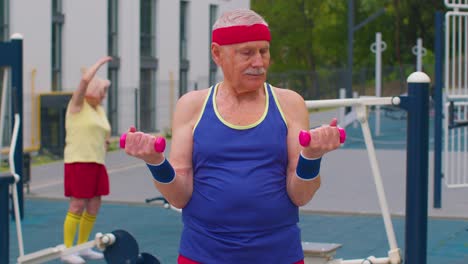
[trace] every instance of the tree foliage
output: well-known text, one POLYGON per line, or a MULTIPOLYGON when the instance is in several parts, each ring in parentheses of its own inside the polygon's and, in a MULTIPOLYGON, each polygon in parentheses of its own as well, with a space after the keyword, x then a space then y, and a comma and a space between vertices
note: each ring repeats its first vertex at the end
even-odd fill
MULTIPOLYGON (((282 72, 290 70, 307 70, 314 71, 318 69, 332 67, 343 68, 347 65, 348 27, 348 0, 251 0, 251 8, 263 16, 269 24, 272 34, 271 53, 272 61, 271 72, 282 72)), ((391 65, 414 64, 416 59, 412 52, 412 48, 416 43, 417 38, 422 38, 424 46, 431 55, 433 51, 434 41, 434 18, 436 10, 444 10, 443 0, 354 0, 355 18, 354 24, 357 25, 382 8, 385 8, 385 12, 372 21, 354 32, 353 67, 374 67, 375 57, 370 50, 370 46, 375 40, 375 33, 380 31, 387 47, 382 57, 384 65, 391 65)))

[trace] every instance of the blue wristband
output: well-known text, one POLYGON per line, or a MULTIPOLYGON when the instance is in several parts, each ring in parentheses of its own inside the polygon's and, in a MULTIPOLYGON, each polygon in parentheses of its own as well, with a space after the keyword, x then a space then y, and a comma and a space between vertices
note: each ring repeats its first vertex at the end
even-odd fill
POLYGON ((301 152, 299 157, 298 164, 296 168, 296 174, 299 178, 303 180, 308 181, 315 179, 319 174, 320 170, 321 158, 315 159, 308 159, 304 157, 301 152))
POLYGON ((161 163, 157 165, 147 164, 147 166, 149 169, 154 179, 158 182, 166 184, 170 183, 174 180, 175 176, 175 172, 173 168, 167 159, 163 159, 165 160, 161 163))

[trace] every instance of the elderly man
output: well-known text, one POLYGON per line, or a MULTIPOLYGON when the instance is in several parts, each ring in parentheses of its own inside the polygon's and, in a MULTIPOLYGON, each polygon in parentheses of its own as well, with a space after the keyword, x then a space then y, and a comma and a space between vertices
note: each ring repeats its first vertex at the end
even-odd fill
POLYGON ((339 147, 339 135, 335 118, 331 123, 309 131, 312 140, 308 146, 302 148, 297 140, 300 130, 309 130, 308 112, 303 98, 294 91, 275 87, 265 82, 270 60, 270 33, 268 25, 262 17, 253 11, 243 9, 230 11, 222 15, 213 25, 211 52, 214 60, 223 71, 224 80, 207 89, 189 92, 179 99, 174 115, 170 162, 160 153, 155 152, 153 146, 155 138, 148 134, 137 132, 132 127, 127 135, 125 152, 146 162, 154 178, 155 186, 173 206, 181 208, 184 226, 180 243, 178 263, 224 263, 276 263, 283 264, 304 263, 300 236, 298 207, 310 202, 320 185, 320 163, 322 155, 339 147))

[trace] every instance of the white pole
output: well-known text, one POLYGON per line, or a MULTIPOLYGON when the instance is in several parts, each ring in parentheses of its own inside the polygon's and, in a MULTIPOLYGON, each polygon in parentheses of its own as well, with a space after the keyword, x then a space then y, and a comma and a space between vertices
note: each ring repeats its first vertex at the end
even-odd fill
MULTIPOLYGON (((375 54, 376 54, 375 75, 375 96, 377 97, 381 97, 381 59, 382 47, 381 45, 382 41, 382 37, 380 32, 379 32, 377 33, 376 34, 376 49, 375 54)), ((375 128, 375 134, 376 136, 380 136, 380 106, 376 106, 375 128)))
MULTIPOLYGON (((353 98, 359 98, 359 95, 357 91, 353 91, 353 98)), ((357 123, 355 119, 353 122, 353 128, 357 128, 358 124, 358 121, 357 123)))
POLYGON ((390 249, 394 250, 398 249, 395 233, 393 227, 384 189, 382 179, 379 168, 375 150, 369 126, 367 121, 366 110, 365 106, 356 107, 356 111, 358 112, 358 120, 360 121, 363 134, 366 146, 368 151, 368 155, 371 167, 372 173, 374 177, 374 182, 377 190, 378 200, 381 210, 385 228, 390 249))
POLYGON ((417 68, 416 66, 417 71, 422 71, 422 48, 423 50, 422 43, 422 38, 418 38, 417 41, 417 68))
POLYGON ((416 71, 422 71, 422 59, 425 55, 426 56, 427 51, 426 50, 423 46, 423 43, 422 38, 418 38, 416 41, 416 45, 414 46, 413 47, 412 51, 415 56, 416 54, 416 71))
MULTIPOLYGON (((381 97, 381 86, 382 82, 381 73, 382 64, 381 59, 381 54, 386 48, 386 43, 382 40, 382 36, 380 32, 376 32, 376 38, 375 42, 371 45, 371 51, 376 54, 375 71, 375 96, 377 97, 381 97)), ((376 106, 375 130, 375 135, 378 136, 380 135, 380 106, 376 106)))
POLYGON ((381 97, 381 54, 383 50, 382 49, 382 36, 380 32, 376 32, 375 51, 376 56, 375 67, 375 96, 377 97, 381 97))
POLYGON ((94 240, 91 240, 87 242, 68 248, 63 244, 52 247, 47 248, 25 255, 20 256, 17 260, 18 260, 18 264, 38 264, 43 263, 68 255, 72 254, 77 253, 85 249, 89 249, 95 247, 99 249, 104 251, 107 247, 115 243, 116 239, 115 235, 112 233, 101 234, 103 233, 97 233, 94 240))
MULTIPOLYGON (((345 111, 345 107, 340 107, 339 110, 339 115, 338 120, 339 124, 344 124, 345 122, 345 115, 346 115, 345 111)), ((342 99, 346 98, 346 88, 340 88, 339 93, 339 98, 342 99)), ((341 125, 340 125, 340 126, 344 127, 341 125)))
POLYGON ((19 207, 17 185, 17 181, 21 180, 19 175, 15 172, 14 156, 15 148, 17 141, 18 133, 21 120, 19 114, 14 114, 14 125, 9 154, 9 159, 10 171, 16 183, 12 185, 14 211, 15 219, 15 223, 17 231, 17 235, 19 252, 19 256, 24 256, 24 247, 22 231, 21 220, 19 211, 19 207))
POLYGON ((373 105, 400 105, 400 97, 383 97, 379 98, 373 97, 359 97, 361 98, 350 99, 352 98, 342 99, 338 99, 316 100, 309 100, 305 101, 306 105, 309 109, 312 108, 341 107, 364 105, 372 106, 373 105))
POLYGON ((421 72, 422 70, 422 60, 423 56, 425 56, 427 51, 426 50, 423 46, 423 42, 422 38, 418 38, 417 41, 416 45, 412 47, 412 52, 416 57, 416 71, 421 72))

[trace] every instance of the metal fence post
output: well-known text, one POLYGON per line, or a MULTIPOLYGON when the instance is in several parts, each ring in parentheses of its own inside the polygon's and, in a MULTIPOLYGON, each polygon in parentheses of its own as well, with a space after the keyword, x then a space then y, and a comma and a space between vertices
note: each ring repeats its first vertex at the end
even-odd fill
POLYGON ((414 72, 407 78, 408 88, 408 97, 402 97, 402 107, 406 109, 408 113, 407 126, 407 168, 406 191, 406 210, 405 233, 405 263, 412 263, 425 264, 427 256, 427 233, 428 203, 428 158, 429 130, 429 89, 430 79, 427 74, 420 72, 414 72))
POLYGON ((9 224, 10 220, 9 215, 9 185, 14 183, 14 177, 10 174, 1 174, 0 177, 0 263, 9 263, 9 224))
POLYGON ((441 208, 441 183, 443 175, 442 174, 442 134, 443 102, 442 95, 443 83, 444 43, 443 45, 444 33, 443 27, 444 19, 444 13, 441 11, 437 11, 435 17, 435 22, 436 26, 435 33, 436 34, 435 41, 435 74, 434 97, 434 108, 435 112, 434 125, 434 187, 433 208, 441 208))

